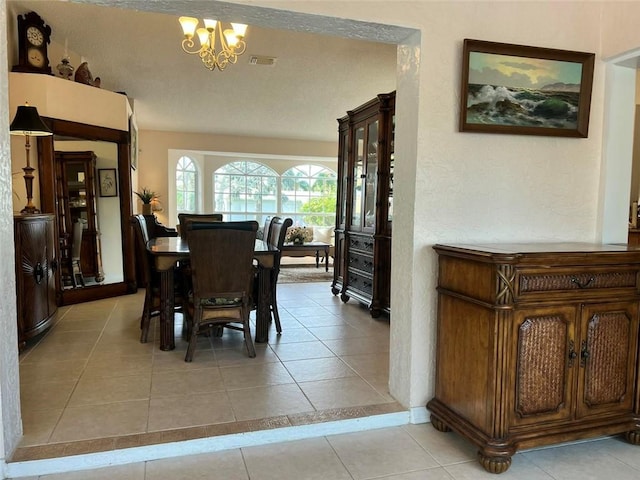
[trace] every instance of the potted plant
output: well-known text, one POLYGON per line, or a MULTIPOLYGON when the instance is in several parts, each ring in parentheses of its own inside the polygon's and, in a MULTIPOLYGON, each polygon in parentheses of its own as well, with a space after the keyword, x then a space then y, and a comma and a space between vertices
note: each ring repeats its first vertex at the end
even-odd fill
POLYGON ((143 204, 142 213, 145 215, 151 215, 152 213, 151 203, 159 196, 153 191, 145 187, 143 187, 142 191, 138 192, 134 192, 140 199, 143 204))

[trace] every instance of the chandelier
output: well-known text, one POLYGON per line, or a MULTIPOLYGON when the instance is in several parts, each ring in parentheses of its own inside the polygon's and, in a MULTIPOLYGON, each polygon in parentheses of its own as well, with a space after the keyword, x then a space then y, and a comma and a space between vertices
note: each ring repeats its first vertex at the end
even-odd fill
POLYGON ((182 49, 189 54, 198 54, 207 69, 213 70, 217 67, 221 72, 229 64, 235 64, 239 55, 243 54, 247 48, 243 39, 247 28, 245 24, 231 23, 231 29, 223 29, 222 23, 212 19, 204 19, 204 28, 198 28, 199 19, 184 16, 179 18, 185 37, 182 41, 182 49), (197 33, 200 43, 200 47, 196 48, 193 38, 197 33), (217 39, 219 39, 220 46, 217 51, 217 39), (216 39, 216 24, 218 35, 216 39))

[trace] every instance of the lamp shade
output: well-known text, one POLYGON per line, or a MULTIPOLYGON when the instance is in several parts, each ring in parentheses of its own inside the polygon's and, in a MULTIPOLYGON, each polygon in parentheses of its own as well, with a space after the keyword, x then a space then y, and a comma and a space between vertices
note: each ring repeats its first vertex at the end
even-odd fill
POLYGON ((24 106, 18 106, 16 114, 10 126, 10 134, 14 135, 45 136, 52 135, 53 133, 44 123, 40 117, 36 108, 36 107, 26 105, 24 106))

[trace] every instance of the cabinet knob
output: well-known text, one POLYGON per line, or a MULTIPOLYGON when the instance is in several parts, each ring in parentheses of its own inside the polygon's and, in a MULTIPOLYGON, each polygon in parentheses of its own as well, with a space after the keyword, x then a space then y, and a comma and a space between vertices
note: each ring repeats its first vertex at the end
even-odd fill
POLYGON ((581 354, 580 352, 581 358, 581 367, 585 367, 586 363, 586 362, 590 356, 590 354, 587 348, 587 343, 586 341, 582 341, 581 348, 581 354))

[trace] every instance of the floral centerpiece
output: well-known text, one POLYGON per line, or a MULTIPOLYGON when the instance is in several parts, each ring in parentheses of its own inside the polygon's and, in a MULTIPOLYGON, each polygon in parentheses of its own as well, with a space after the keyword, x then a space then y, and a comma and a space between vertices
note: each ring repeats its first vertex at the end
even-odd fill
POLYGON ((306 241, 312 241, 312 232, 304 227, 295 226, 289 228, 285 237, 285 241, 291 243, 295 245, 302 245, 306 241))

